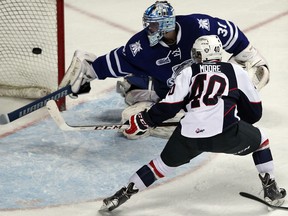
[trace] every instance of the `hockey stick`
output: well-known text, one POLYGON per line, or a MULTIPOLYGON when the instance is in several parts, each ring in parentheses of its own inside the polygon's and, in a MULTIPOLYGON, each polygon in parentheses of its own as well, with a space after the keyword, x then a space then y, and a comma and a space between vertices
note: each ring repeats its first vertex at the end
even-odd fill
POLYGON ((264 200, 258 197, 248 193, 244 192, 240 192, 239 194, 244 197, 251 199, 255 201, 257 201, 273 209, 279 209, 288 210, 288 207, 280 206, 272 205, 264 200))
POLYGON ((1 114, 0 117, 0 125, 6 124, 11 122, 22 117, 39 109, 45 106, 48 101, 51 100, 57 100, 66 96, 72 93, 71 87, 72 86, 68 85, 54 92, 32 102, 31 103, 20 108, 7 114, 1 114))
MULTIPOLYGON (((66 123, 59 110, 55 102, 56 101, 51 100, 47 102, 46 106, 50 115, 57 125, 61 130, 67 131, 92 130, 111 130, 115 129, 128 128, 129 125, 125 124, 120 124, 122 123, 117 124, 97 125, 82 125, 84 126, 76 125, 70 125, 66 123)), ((179 123, 177 122, 168 122, 166 123, 162 123, 161 125, 157 125, 161 127, 170 126, 175 126, 179 123)))

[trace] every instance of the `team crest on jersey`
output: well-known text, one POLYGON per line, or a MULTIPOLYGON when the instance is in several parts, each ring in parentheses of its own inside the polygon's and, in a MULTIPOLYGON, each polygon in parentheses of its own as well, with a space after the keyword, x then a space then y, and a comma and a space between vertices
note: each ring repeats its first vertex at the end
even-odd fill
POLYGON ((142 49, 140 42, 141 41, 138 41, 134 43, 129 45, 131 52, 133 55, 135 57, 137 53, 141 51, 142 49))
POLYGON ((169 51, 168 55, 166 57, 159 59, 156 61, 156 65, 160 66, 163 65, 168 64, 172 61, 171 60, 169 56, 170 55, 172 51, 169 51))
POLYGON ((191 66, 193 62, 192 59, 188 59, 181 63, 172 67, 173 74, 172 75, 167 81, 167 85, 168 87, 172 87, 174 85, 176 77, 179 75, 180 75, 181 71, 185 68, 191 66))
POLYGON ((210 31, 210 24, 209 19, 196 19, 198 20, 199 28, 205 29, 209 31, 210 31))
POLYGON ((178 47, 177 49, 173 51, 169 51, 168 55, 166 57, 159 59, 156 61, 156 65, 160 66, 162 65, 169 64, 171 61, 170 56, 169 58, 170 55, 174 57, 179 57, 181 60, 181 49, 178 47))

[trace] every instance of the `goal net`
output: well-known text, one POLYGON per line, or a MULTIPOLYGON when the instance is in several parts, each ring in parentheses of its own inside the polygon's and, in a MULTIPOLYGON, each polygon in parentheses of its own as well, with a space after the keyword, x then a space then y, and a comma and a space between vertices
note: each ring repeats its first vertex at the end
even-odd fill
POLYGON ((64 55, 64 0, 1 0, 0 3, 0 96, 27 98, 36 99, 44 96, 56 90, 65 72, 64 55))

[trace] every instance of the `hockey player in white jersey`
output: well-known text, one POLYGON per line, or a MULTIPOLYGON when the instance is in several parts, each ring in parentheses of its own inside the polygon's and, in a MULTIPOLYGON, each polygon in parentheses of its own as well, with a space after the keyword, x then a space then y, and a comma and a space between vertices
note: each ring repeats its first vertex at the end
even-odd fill
POLYGON ((142 167, 130 177, 127 187, 123 187, 112 196, 104 199, 102 210, 111 211, 125 202, 134 194, 152 185, 157 179, 165 177, 177 167, 187 163, 192 159, 203 152, 225 153, 243 156, 251 153, 264 190, 264 199, 269 202, 281 204, 286 194, 285 189, 277 187, 274 174, 273 160, 268 139, 262 130, 251 125, 260 120, 262 113, 262 107, 258 92, 245 71, 239 65, 221 62, 222 54, 222 43, 216 35, 198 37, 193 46, 192 53, 195 63, 179 71, 174 84, 164 99, 154 105, 149 109, 132 116, 129 121, 129 128, 125 130, 123 134, 138 136, 146 132, 149 127, 156 127, 160 123, 172 117, 183 108, 185 114, 174 131, 160 155, 142 167))
POLYGON ((124 81, 118 82, 117 89, 125 98, 125 100, 129 106, 123 113, 123 122, 128 119, 132 115, 142 110, 153 103, 163 99, 173 84, 176 71, 182 65, 191 61, 190 51, 193 44, 198 37, 205 35, 218 35, 223 45, 224 50, 232 55, 230 60, 237 63, 246 69, 251 79, 259 90, 267 84, 269 79, 269 68, 266 61, 255 47, 250 42, 243 32, 233 22, 204 14, 175 15, 174 8, 166 1, 157 1, 147 8, 143 15, 143 25, 144 29, 132 36, 125 45, 112 50, 106 54, 98 57, 91 53, 76 51, 71 64, 60 86, 60 88, 70 83, 74 93, 78 94, 89 89, 88 83, 94 79, 104 80, 108 77, 125 77, 124 81))

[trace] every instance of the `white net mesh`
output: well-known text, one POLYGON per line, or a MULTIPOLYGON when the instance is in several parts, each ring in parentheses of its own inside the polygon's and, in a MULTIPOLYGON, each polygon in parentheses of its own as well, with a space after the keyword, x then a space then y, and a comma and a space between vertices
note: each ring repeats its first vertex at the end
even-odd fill
POLYGON ((37 98, 56 90, 58 85, 58 56, 57 33, 57 0, 1 0, 0 3, 0 96, 11 96, 29 98, 37 98))

